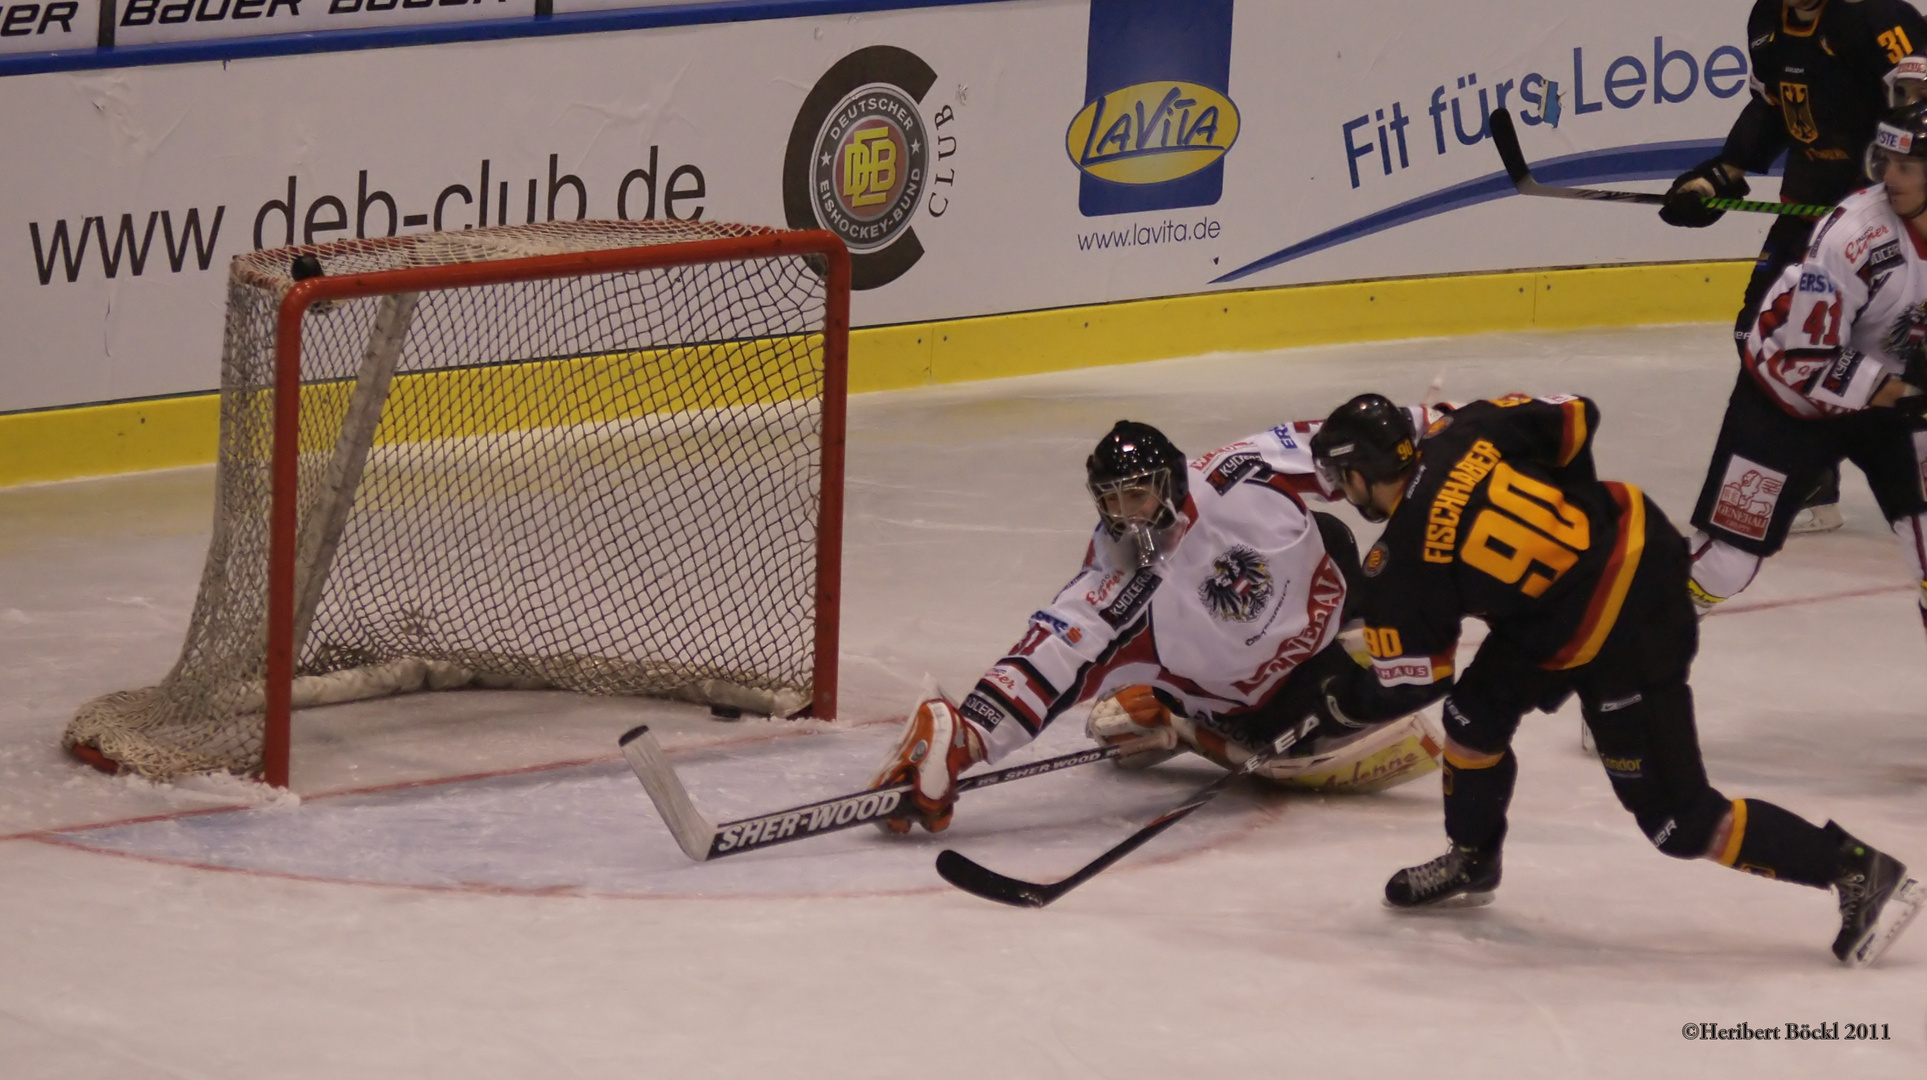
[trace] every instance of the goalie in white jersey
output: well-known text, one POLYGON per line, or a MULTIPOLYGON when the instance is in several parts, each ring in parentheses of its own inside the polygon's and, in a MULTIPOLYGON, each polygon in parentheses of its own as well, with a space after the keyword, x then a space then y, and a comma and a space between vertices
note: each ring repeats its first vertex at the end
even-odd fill
MULTIPOLYGON (((1927 584, 1927 426, 1922 417, 1920 388, 1927 386, 1927 127, 1927 102, 1900 107, 1881 121, 1867 155, 1867 172, 1876 185, 1847 197, 1818 228, 1803 261, 1788 267, 1770 291, 1741 350, 1744 367, 1728 407, 1693 520, 1691 592, 1702 611, 1740 592, 1784 542, 1799 500, 1825 470, 1845 458, 1861 469, 1923 587, 1927 584)), ((1923 620, 1927 622, 1927 591, 1922 592, 1923 620)))
MULTIPOLYGON (((1355 541, 1342 521, 1306 509, 1299 492, 1322 493, 1305 441, 1310 425, 1271 429, 1186 463, 1176 447, 1149 425, 1120 420, 1087 461, 1087 480, 1101 516, 1080 571, 1048 607, 1033 614, 1026 633, 958 705, 935 693, 917 706, 872 786, 915 783, 915 793, 889 827, 902 832, 916 821, 937 832, 950 822, 957 774, 975 762, 996 761, 1033 740, 1053 720, 1079 703, 1096 700, 1086 730, 1101 743, 1161 736, 1165 750, 1144 750, 1118 760, 1124 767, 1148 767, 1184 747, 1229 768, 1247 761, 1287 727, 1310 716, 1334 667, 1355 662, 1338 645, 1350 576, 1358 573, 1355 541)), ((1416 714, 1372 727, 1314 733, 1300 741, 1301 751, 1259 770, 1274 781, 1322 790, 1375 791, 1434 770, 1442 741, 1428 719, 1416 714)))

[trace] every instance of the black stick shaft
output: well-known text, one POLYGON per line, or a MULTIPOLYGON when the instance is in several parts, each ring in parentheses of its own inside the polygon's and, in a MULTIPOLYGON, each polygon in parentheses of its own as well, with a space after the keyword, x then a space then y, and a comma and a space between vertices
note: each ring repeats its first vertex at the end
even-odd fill
MULTIPOLYGON (((1663 194, 1544 185, 1534 179, 1524 157, 1510 111, 1503 109, 1493 111, 1489 121, 1491 138, 1517 191, 1525 195, 1581 200, 1656 205, 1664 204, 1667 198, 1663 194)), ((1831 206, 1757 201, 1720 197, 1704 197, 1703 202, 1711 209, 1819 218, 1831 212, 1831 206)))
POLYGON ((1277 738, 1266 752, 1255 755, 1239 767, 1199 789, 1187 800, 1159 816, 1066 878, 1054 883, 1029 883, 997 873, 952 850, 941 851, 935 863, 938 874, 957 888, 983 898, 1016 906, 1043 907, 1100 873, 1209 802, 1238 780, 1283 755, 1315 725, 1316 718, 1309 718, 1277 738))

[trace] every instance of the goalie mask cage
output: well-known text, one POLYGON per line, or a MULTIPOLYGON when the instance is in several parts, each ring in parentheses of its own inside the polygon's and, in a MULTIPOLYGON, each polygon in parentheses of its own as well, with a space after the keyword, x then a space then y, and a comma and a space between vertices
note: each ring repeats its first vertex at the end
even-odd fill
POLYGON ((286 787, 291 708, 414 690, 475 686, 663 696, 775 715, 835 715, 849 261, 834 235, 702 222, 578 221, 332 243, 245 254, 232 262, 226 315, 215 519, 205 570, 181 657, 159 686, 107 695, 80 708, 63 743, 90 764, 160 779, 203 770, 253 773, 286 787), (317 257, 325 275, 296 281, 290 270, 298 256, 317 257))

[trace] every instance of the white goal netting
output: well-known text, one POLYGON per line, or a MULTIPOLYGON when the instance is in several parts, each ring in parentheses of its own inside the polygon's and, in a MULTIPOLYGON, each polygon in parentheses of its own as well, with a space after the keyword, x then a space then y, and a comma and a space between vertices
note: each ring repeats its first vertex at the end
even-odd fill
POLYGON ((819 259, 794 254, 471 285, 453 283, 474 264, 767 234, 770 230, 702 222, 572 222, 362 241, 254 253, 234 260, 228 291, 214 534, 182 656, 158 686, 111 694, 82 706, 64 736, 69 747, 150 777, 262 769, 277 316, 297 256, 315 256, 327 278, 443 266, 451 284, 312 306, 301 321, 298 513, 293 634, 297 707, 419 689, 486 686, 665 696, 787 716, 810 706, 816 677, 819 518, 826 411, 826 284, 819 259))

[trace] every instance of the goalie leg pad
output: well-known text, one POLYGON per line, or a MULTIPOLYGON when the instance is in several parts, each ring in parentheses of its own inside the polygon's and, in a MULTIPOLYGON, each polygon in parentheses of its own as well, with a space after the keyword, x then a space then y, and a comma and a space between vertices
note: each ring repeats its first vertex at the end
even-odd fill
POLYGON ((1436 720, 1422 711, 1327 742, 1320 740, 1309 756, 1281 758, 1258 770, 1259 775, 1284 786, 1327 793, 1362 794, 1384 790, 1437 771, 1445 739, 1436 720))

